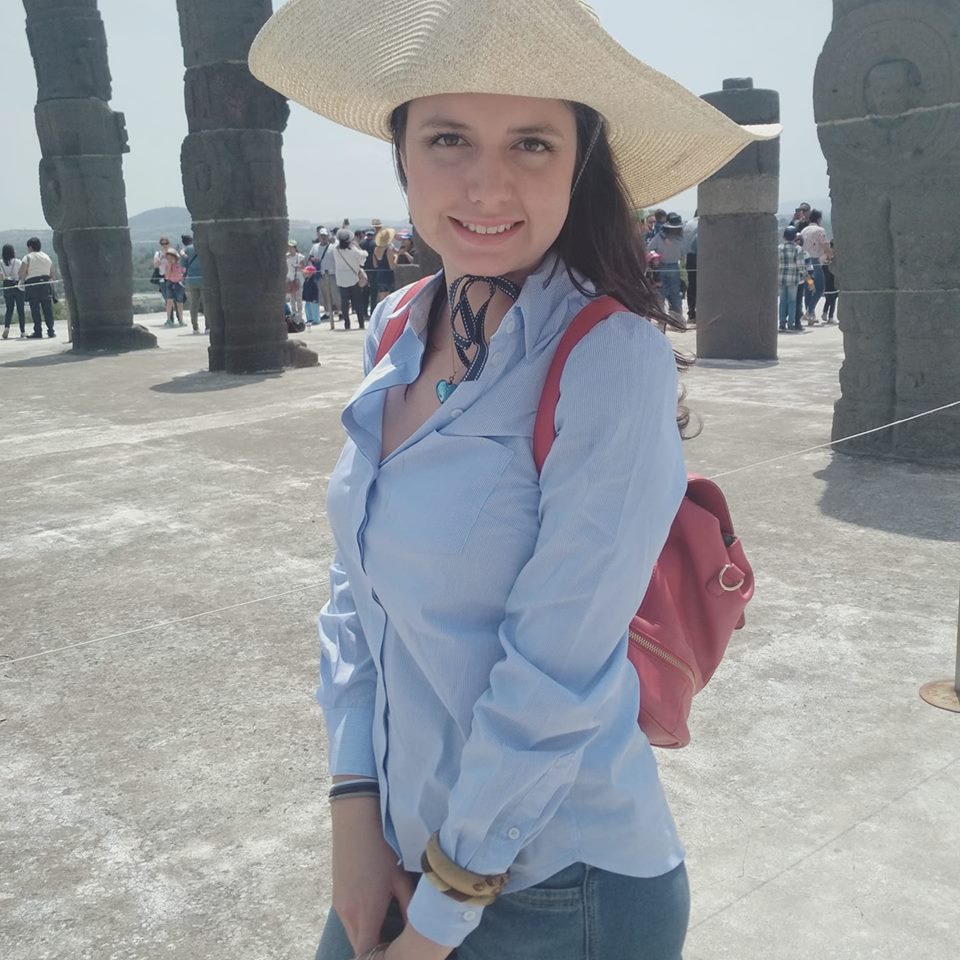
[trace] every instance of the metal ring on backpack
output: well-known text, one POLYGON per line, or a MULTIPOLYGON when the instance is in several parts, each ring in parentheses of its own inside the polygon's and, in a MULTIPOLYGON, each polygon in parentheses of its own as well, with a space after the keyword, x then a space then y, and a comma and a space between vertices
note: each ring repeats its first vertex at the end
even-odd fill
POLYGON ((740 570, 733 564, 728 562, 721 570, 718 575, 718 581, 721 588, 727 592, 734 592, 742 588, 745 582, 745 576, 741 575, 740 580, 734 585, 728 585, 724 583, 724 575, 729 569, 740 570))

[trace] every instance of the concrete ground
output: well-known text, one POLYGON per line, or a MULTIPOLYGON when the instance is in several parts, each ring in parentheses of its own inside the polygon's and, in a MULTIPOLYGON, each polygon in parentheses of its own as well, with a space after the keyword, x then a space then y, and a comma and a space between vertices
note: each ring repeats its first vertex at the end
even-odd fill
MULTIPOLYGON (((162 349, 123 356, 74 358, 59 341, 0 343, 2 513, 0 522, 0 916, 0 956, 6 960, 169 958, 173 960, 311 958, 329 900, 327 803, 322 719, 311 698, 316 672, 314 617, 324 598, 331 539, 324 517, 324 487, 342 440, 337 413, 358 382, 361 334, 315 330, 302 335, 321 355, 321 367, 242 379, 204 373, 206 340, 146 318, 162 349)), ((660 756, 664 781, 688 848, 694 907, 686 960, 953 959, 960 939, 960 717, 928 707, 916 694, 922 682, 952 675, 959 573, 960 474, 849 458, 821 450, 731 474, 722 481, 758 577, 758 594, 714 681, 694 705, 692 747, 660 756)), ((828 440, 842 347, 836 327, 783 338, 780 364, 704 364, 687 375, 690 406, 704 419, 704 433, 686 446, 691 469, 712 476, 828 440)))

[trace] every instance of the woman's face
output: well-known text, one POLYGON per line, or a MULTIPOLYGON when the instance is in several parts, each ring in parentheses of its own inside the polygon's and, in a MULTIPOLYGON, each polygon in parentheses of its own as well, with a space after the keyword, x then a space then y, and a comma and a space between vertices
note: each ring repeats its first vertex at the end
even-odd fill
POLYGON ((646 225, 648 230, 653 230, 656 225, 656 216, 652 214, 646 218, 646 225))
POLYGON ((405 141, 401 148, 410 210, 419 235, 441 256, 449 279, 468 274, 487 276, 508 275, 520 282, 535 269, 558 236, 567 216, 577 151, 576 122, 571 108, 562 101, 487 94, 450 94, 417 99, 409 104, 405 141))

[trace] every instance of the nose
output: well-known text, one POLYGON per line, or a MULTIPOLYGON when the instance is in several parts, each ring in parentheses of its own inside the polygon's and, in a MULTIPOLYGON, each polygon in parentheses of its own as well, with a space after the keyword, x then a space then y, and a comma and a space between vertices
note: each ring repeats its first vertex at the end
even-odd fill
POLYGON ((467 178, 467 196, 470 203, 493 210, 504 205, 511 197, 513 188, 508 161, 496 151, 480 151, 471 165, 467 178))

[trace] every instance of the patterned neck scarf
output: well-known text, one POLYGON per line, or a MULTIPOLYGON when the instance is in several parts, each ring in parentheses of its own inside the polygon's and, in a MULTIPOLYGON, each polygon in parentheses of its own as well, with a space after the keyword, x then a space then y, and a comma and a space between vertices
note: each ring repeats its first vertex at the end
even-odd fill
POLYGON ((503 277, 463 275, 449 285, 448 295, 454 344, 461 362, 467 369, 462 381, 477 380, 484 369, 489 352, 484 333, 484 324, 487 310, 498 289, 515 302, 520 294, 520 286, 503 277), (473 284, 488 284, 489 295, 475 313, 469 302, 468 294, 473 284), (459 315, 463 324, 465 335, 458 331, 456 321, 459 315), (467 351, 474 347, 478 348, 472 361, 467 351))

